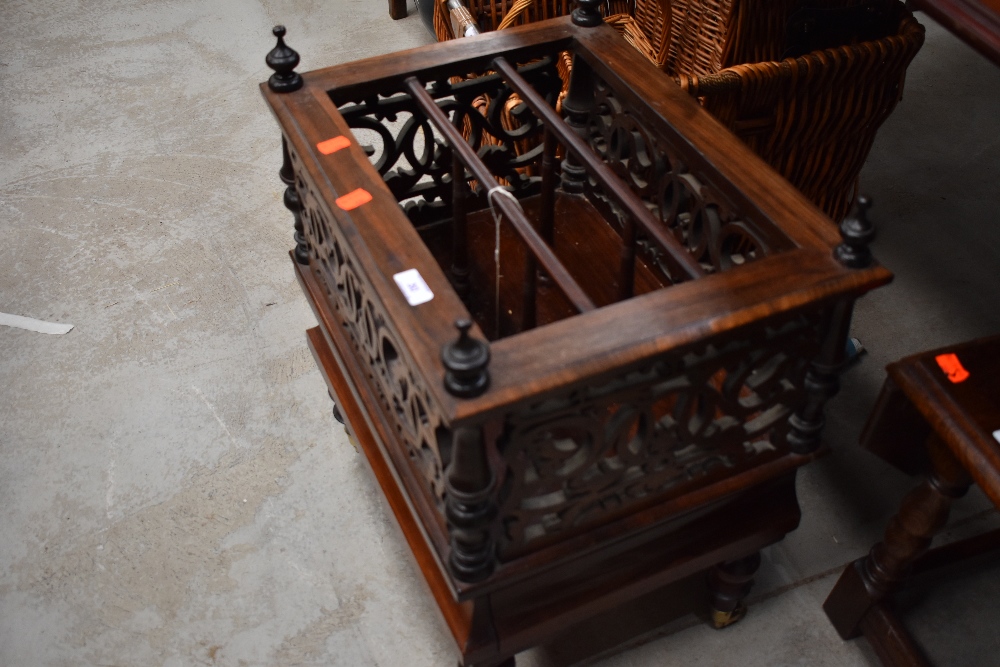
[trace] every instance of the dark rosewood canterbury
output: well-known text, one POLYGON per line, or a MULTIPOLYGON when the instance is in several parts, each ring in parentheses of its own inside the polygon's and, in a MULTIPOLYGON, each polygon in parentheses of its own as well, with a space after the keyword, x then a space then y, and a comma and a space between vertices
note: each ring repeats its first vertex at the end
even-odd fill
MULTIPOLYGON (((365 454, 468 666, 513 666, 513 656, 590 617, 696 572, 706 572, 717 627, 739 619, 763 549, 798 526, 795 470, 824 452, 820 439, 825 402, 835 393, 853 302, 892 276, 866 255, 865 238, 849 229, 841 239, 830 221, 598 19, 599 1, 581 2, 573 16, 305 73, 299 90, 261 86, 282 130, 285 161, 281 170, 302 235, 295 248, 296 273, 320 324, 307 337, 347 425, 365 454), (433 297, 411 305, 392 276, 416 268, 433 297), (574 57, 572 83, 558 115, 559 60, 565 50, 574 57)), ((281 82, 295 78, 281 58, 281 82)))

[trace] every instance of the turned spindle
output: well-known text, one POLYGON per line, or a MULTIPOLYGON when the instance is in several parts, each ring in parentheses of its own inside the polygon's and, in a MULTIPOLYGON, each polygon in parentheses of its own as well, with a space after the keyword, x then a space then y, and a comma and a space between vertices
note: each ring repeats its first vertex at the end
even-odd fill
POLYGON ((872 205, 870 198, 863 195, 858 197, 854 213, 843 220, 840 225, 840 232, 843 242, 834 249, 834 257, 843 265, 850 268, 866 268, 872 264, 873 258, 869 246, 876 236, 875 226, 868 220, 867 214, 872 205))
POLYGON ((460 581, 471 582, 480 581, 488 577, 495 567, 494 544, 490 531, 490 524, 496 513, 496 509, 492 502, 494 482, 480 428, 457 428, 453 436, 452 458, 446 473, 447 492, 446 511, 450 540, 449 568, 460 581))

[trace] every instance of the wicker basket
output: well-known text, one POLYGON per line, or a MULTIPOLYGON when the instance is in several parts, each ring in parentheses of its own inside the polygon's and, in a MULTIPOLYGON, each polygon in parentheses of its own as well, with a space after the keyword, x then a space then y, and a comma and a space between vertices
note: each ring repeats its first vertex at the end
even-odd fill
MULTIPOLYGON (((662 69, 667 57, 670 37, 669 26, 670 0, 607 0, 604 6, 606 15, 605 22, 615 28, 634 47, 648 59, 662 69)), ((576 0, 463 0, 472 18, 484 33, 571 14, 576 5, 576 0)), ((439 42, 455 39, 455 32, 445 0, 434 0, 434 31, 439 42)), ((571 68, 571 57, 564 51, 556 62, 563 84, 555 109, 560 110, 568 88, 571 68)), ((505 129, 512 130, 518 125, 510 112, 522 102, 516 94, 507 99, 502 120, 505 129)), ((538 141, 534 139, 520 142, 517 149, 523 152, 531 149, 538 141)), ((489 99, 484 95, 475 103, 483 112, 488 107, 489 99)), ((497 139, 485 132, 481 138, 484 144, 495 144, 497 139)), ((467 137, 472 128, 466 126, 465 130, 467 137)))
POLYGON ((813 52, 797 58, 732 66, 705 76, 679 76, 681 86, 796 187, 835 220, 843 219, 853 204, 859 174, 873 144, 878 129, 894 109, 901 96, 906 69, 923 43, 924 29, 900 3, 896 29, 890 37, 813 52))
MULTIPOLYGON (((736 0, 610 0, 605 4, 606 22, 620 32, 641 54, 678 82, 770 164, 836 221, 844 217, 853 202, 858 176, 879 128, 900 99, 906 68, 923 43, 924 29, 898 0, 736 0), (887 10, 896 17, 888 36, 812 52, 796 58, 782 58, 788 50, 788 24, 804 3, 816 10, 863 8, 887 10)), ((482 30, 486 31, 569 14, 575 6, 575 0, 467 0, 469 11, 482 30)), ((435 32, 441 41, 454 38, 444 0, 435 0, 435 32)), ((565 92, 568 82, 569 62, 560 63, 565 92)))
MULTIPOLYGON (((662 68, 667 59, 670 36, 669 25, 670 0, 607 0, 604 6, 606 21, 622 34, 632 45, 650 60, 662 68)), ((482 31, 500 30, 513 25, 519 25, 566 15, 572 12, 577 0, 467 0, 467 7, 482 31)), ((455 38, 446 6, 447 0, 435 0, 434 29, 439 42, 455 38)))

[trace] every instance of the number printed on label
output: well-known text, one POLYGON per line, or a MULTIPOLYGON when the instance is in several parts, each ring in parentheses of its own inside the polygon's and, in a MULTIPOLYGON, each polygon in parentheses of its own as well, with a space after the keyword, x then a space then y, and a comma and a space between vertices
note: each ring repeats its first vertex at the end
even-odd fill
POLYGON ((431 301, 434 297, 433 293, 429 288, 417 269, 410 269, 396 274, 392 277, 410 305, 414 306, 431 301))

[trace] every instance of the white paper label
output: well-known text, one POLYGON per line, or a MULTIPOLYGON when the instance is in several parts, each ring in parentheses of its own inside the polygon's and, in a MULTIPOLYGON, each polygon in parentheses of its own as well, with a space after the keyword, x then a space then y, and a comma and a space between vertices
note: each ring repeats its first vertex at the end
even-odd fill
POLYGON ((997 430, 993 432, 993 436, 998 443, 1000 443, 1000 429, 997 430))
POLYGON ((412 306, 423 304, 433 299, 434 295, 422 277, 417 269, 411 269, 395 274, 393 278, 408 302, 412 306))

